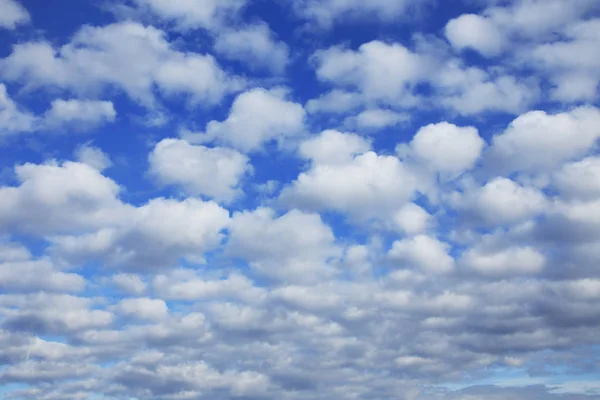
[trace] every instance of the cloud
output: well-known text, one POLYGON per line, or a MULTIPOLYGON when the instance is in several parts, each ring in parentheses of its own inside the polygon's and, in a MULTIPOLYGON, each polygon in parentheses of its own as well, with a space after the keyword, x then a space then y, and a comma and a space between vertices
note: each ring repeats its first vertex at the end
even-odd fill
MULTIPOLYGON (((335 145, 325 153, 307 154, 315 157, 309 169, 299 175, 297 179, 282 191, 280 201, 286 205, 315 210, 333 210, 349 214, 356 218, 382 217, 398 209, 412 198, 418 186, 417 179, 410 169, 394 156, 380 155, 370 150, 364 145, 354 147, 351 134, 344 140, 353 147, 335 145)), ((323 144, 334 138, 344 143, 343 135, 325 131, 319 139, 323 144)), ((303 144, 305 151, 310 144, 303 144)))
POLYGON ((205 132, 201 133, 184 132, 183 138, 193 142, 203 142, 212 141, 230 146, 245 152, 258 151, 266 144, 274 140, 280 142, 303 133, 305 112, 301 105, 286 99, 286 91, 278 89, 266 90, 261 88, 250 90, 239 95, 234 101, 227 119, 223 121, 212 121, 207 124, 205 132))
POLYGON ((584 155, 593 149, 600 134, 598 126, 600 119, 600 111, 594 107, 580 107, 565 112, 554 114, 549 114, 544 111, 531 111, 520 116, 511 122, 507 129, 502 134, 494 136, 487 159, 488 163, 498 171, 506 172, 515 171, 531 172, 532 173, 556 169, 560 164, 584 155))
POLYGON ((401 146, 396 149, 401 152, 409 151, 410 155, 433 171, 451 176, 460 174, 474 167, 485 145, 476 128, 472 127, 461 127, 445 122, 435 124, 431 124, 419 129, 406 149, 401 146))
POLYGON ((450 20, 445 27, 445 33, 446 37, 454 47, 460 50, 466 48, 472 48, 487 56, 496 56, 502 51, 506 44, 505 39, 499 29, 487 18, 474 14, 463 14, 457 18, 450 20))
POLYGON ((26 9, 18 2, 14 0, 0 0, 0 27, 7 29, 15 29, 19 25, 26 24, 30 22, 30 16, 26 9))
POLYGON ((546 262, 545 257, 533 248, 529 247, 512 247, 498 251, 486 251, 485 249, 473 248, 468 250, 460 259, 460 263, 466 267, 476 271, 484 276, 499 277, 511 275, 525 275, 536 274, 541 272, 546 262))
POLYGON ((432 237, 425 235, 418 235, 412 238, 394 242, 392 247, 388 254, 389 258, 401 267, 403 266, 408 268, 415 267, 431 273, 445 273, 451 271, 454 266, 454 261, 452 257, 448 255, 449 245, 443 243, 432 237))
POLYGON ((379 19, 388 22, 402 16, 408 10, 418 5, 418 3, 410 0, 401 0, 397 1, 389 0, 375 0, 365 3, 354 0, 345 0, 341 1, 331 0, 320 1, 312 0, 302 0, 294 4, 296 11, 299 15, 314 21, 322 26, 327 27, 334 23, 347 21, 347 17, 358 19, 374 15, 379 19))
POLYGON ((97 127, 108 122, 114 122, 117 115, 112 102, 108 101, 76 100, 77 99, 64 100, 58 99, 52 101, 50 109, 45 113, 44 120, 44 124, 49 128, 53 128, 66 126, 78 129, 89 129, 97 127))
POLYGON ((258 24, 232 30, 220 30, 216 37, 214 47, 216 52, 226 58, 239 61, 244 63, 251 68, 267 70, 275 74, 283 74, 289 62, 289 49, 285 42, 279 41, 275 39, 273 34, 265 23, 258 24))
POLYGON ((101 172, 106 169, 113 165, 111 160, 109 156, 100 149, 96 147, 91 146, 90 143, 86 143, 77 147, 74 154, 78 162, 85 164, 92 167, 101 172))
POLYGON ((202 1, 201 6, 197 1, 191 0, 177 0, 173 1, 163 0, 132 0, 142 11, 149 11, 157 17, 164 20, 174 22, 179 28, 184 30, 197 28, 214 29, 219 26, 224 18, 238 12, 247 3, 243 0, 214 0, 202 1))
POLYGON ((160 320, 165 318, 168 314, 168 308, 165 302, 161 299, 139 298, 127 298, 122 300, 116 305, 115 310, 120 314, 124 316, 144 320, 160 320))
POLYGON ((9 135, 22 132, 29 132, 35 130, 36 118, 33 114, 21 109, 8 95, 6 85, 0 84, 0 135, 9 135))
POLYGON ((522 80, 501 70, 485 70, 475 67, 464 65, 461 60, 451 57, 435 46, 420 45, 417 40, 416 52, 398 43, 388 43, 376 40, 361 45, 356 51, 339 46, 317 51, 312 58, 317 76, 321 81, 333 84, 344 90, 356 90, 361 94, 363 104, 382 104, 401 109, 412 108, 422 104, 429 99, 434 107, 444 107, 465 115, 479 114, 485 111, 498 111, 516 114, 522 111, 537 99, 539 90, 537 82, 533 79, 522 80), (426 97, 417 89, 425 84, 435 90, 426 97), (441 63, 444 67, 438 68, 441 63))
POLYGON ((212 56, 195 53, 186 53, 175 50, 167 40, 163 31, 128 20, 101 27, 83 26, 73 37, 69 43, 57 48, 44 41, 30 42, 15 45, 11 54, 0 61, 1 76, 5 80, 24 83, 29 89, 56 88, 81 95, 97 96, 110 87, 124 91, 131 99, 148 107, 155 107, 157 103, 153 88, 155 84, 164 95, 185 95, 194 103, 213 104, 219 103, 224 95, 239 86, 239 81, 227 75, 218 65, 212 56))
POLYGON ((406 121, 409 117, 407 115, 384 109, 369 109, 363 111, 354 117, 350 117, 345 120, 345 124, 352 126, 355 126, 359 129, 363 129, 370 130, 368 129, 378 130, 397 125, 402 122, 406 121))
POLYGON ((149 156, 150 172, 160 184, 180 186, 187 194, 202 195, 222 201, 230 201, 242 194, 239 184, 242 179, 251 169, 248 158, 234 150, 220 147, 210 148, 199 145, 192 145, 185 140, 171 139, 164 139, 155 146, 149 156))
POLYGON ((334 243, 335 239, 331 229, 323 223, 319 215, 302 212, 295 210, 277 218, 272 210, 265 208, 234 214, 229 229, 229 240, 227 246, 227 250, 230 255, 243 258, 258 272, 280 281, 300 282, 317 280, 324 277, 330 276, 333 272, 327 262, 329 258, 336 256, 340 253, 334 243))
POLYGON ((481 222, 487 223, 493 225, 511 224, 521 222, 540 214, 544 212, 548 204, 544 194, 535 188, 521 186, 517 183, 507 178, 499 177, 491 180, 482 187, 466 193, 457 199, 457 207, 462 210, 466 214, 474 217, 481 222))

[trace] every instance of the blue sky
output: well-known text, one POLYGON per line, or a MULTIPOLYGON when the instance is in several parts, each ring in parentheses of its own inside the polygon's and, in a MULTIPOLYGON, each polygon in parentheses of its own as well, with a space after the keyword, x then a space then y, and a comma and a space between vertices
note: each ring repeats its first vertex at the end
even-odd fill
POLYGON ((83 1, 0 0, 0 397, 8 399, 272 399, 297 400, 342 399, 454 400, 491 399, 600 399, 600 269, 600 107, 600 8, 596 0, 467 0, 448 3, 437 0, 171 0, 83 1))

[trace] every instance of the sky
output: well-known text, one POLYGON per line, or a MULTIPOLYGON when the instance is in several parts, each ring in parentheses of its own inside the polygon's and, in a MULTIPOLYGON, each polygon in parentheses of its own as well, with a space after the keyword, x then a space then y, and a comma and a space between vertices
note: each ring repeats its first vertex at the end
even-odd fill
POLYGON ((272 400, 600 400, 600 2, 589 0, 0 0, 0 398, 8 400, 272 400))

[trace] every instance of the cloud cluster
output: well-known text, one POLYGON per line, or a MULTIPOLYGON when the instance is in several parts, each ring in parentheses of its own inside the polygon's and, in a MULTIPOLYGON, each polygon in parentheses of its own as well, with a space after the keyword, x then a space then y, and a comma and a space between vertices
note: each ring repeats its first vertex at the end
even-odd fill
POLYGON ((591 0, 555 0, 467 1, 451 16, 439 2, 335 0, 255 3, 242 0, 133 0, 104 6, 103 23, 83 24, 65 36, 46 32, 16 37, 38 23, 39 9, 29 4, 0 0, 0 25, 14 44, 0 58, 0 144, 4 161, 0 168, 0 397, 14 400, 97 399, 465 400, 494 399, 592 400, 600 398, 598 354, 600 322, 600 130, 597 3, 591 0))

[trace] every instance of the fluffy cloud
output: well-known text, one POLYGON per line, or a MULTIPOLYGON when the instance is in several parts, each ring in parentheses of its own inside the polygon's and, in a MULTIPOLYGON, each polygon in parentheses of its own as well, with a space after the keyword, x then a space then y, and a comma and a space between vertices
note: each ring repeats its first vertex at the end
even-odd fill
POLYGON ((108 122, 113 122, 117 115, 112 102, 108 101, 76 100, 63 100, 59 99, 53 101, 50 108, 45 115, 45 125, 51 128, 65 126, 83 129, 90 129, 108 122))
POLYGON ((35 129, 36 117, 32 114, 20 108, 8 95, 5 85, 0 84, 0 135, 8 135, 21 132, 27 132, 35 129))
MULTIPOLYGON (((356 51, 338 46, 316 52, 313 56, 317 77, 322 81, 334 84, 342 88, 349 88, 359 91, 365 103, 381 103, 398 108, 414 107, 426 101, 427 97, 431 97, 435 106, 448 108, 464 115, 477 114, 486 111, 501 111, 515 114, 520 112, 537 99, 539 90, 536 81, 532 79, 521 82, 516 77, 501 71, 485 70, 464 65, 461 60, 449 57, 442 51, 433 46, 417 46, 415 52, 398 43, 387 43, 375 40, 361 45, 356 51), (435 89, 430 96, 423 96, 418 90, 419 85, 427 85, 435 89)), ((311 104, 312 108, 323 102, 327 98, 311 104)))
POLYGON ((115 225, 121 222, 128 208, 118 200, 119 186, 113 181, 101 175, 96 169, 82 163, 66 162, 61 165, 55 163, 19 165, 15 169, 16 176, 21 183, 18 187, 1 187, 0 228, 4 230, 44 235, 63 232, 78 232, 96 227, 115 225))
POLYGON ((530 247, 513 247, 497 251, 486 251, 485 249, 473 248, 464 253, 460 260, 461 265, 474 270, 485 276, 498 277, 514 275, 527 275, 539 273, 544 266, 546 261, 544 256, 534 249, 530 247))
POLYGON ((262 208, 255 211, 238 213, 234 214, 229 230, 230 234, 227 249, 232 256, 242 257, 254 268, 259 272, 282 281, 312 281, 325 277, 330 276, 333 272, 327 262, 329 258, 337 256, 339 252, 334 243, 335 239, 331 229, 323 223, 319 215, 293 211, 277 218, 271 209, 262 208))
POLYGON ((431 273, 442 273, 449 272, 454 266, 454 259, 448 253, 450 246, 432 237, 424 235, 419 235, 412 238, 395 242, 388 254, 389 258, 393 261, 398 263, 399 266, 409 268, 415 267, 431 273))
POLYGON ((502 134, 494 136, 488 158, 488 162, 498 170, 504 172, 520 171, 527 172, 540 172, 555 169, 562 163, 582 156, 593 149, 600 134, 600 110, 593 107, 580 107, 569 111, 555 114, 549 114, 543 111, 532 111, 524 114, 515 119, 502 134))
POLYGON ((4 292, 23 292, 40 290, 54 292, 76 292, 80 291, 84 288, 85 282, 84 278, 76 274, 62 272, 56 269, 49 260, 29 260, 9 261, 0 263, 0 286, 4 292))
POLYGON ((100 149, 92 146, 88 143, 77 147, 74 154, 78 162, 85 164, 94 168, 98 170, 98 171, 102 171, 112 166, 112 162, 109 156, 100 149))
MULTIPOLYGON (((445 122, 428 125, 422 128, 418 131, 410 142, 408 151, 410 155, 434 171, 450 175, 450 176, 459 174, 472 168, 479 158, 485 144, 484 140, 480 137, 476 128, 472 127, 459 127, 445 122)), ((401 146, 398 150, 405 151, 401 146)))
POLYGON ((267 90, 260 88, 243 93, 236 98, 231 108, 228 118, 224 121, 212 121, 207 124, 205 133, 196 133, 184 132, 184 137, 192 142, 197 141, 205 142, 212 141, 229 145, 235 148, 246 152, 259 150, 263 145, 273 140, 279 141, 301 134, 304 128, 305 111, 300 104, 287 100, 285 91, 279 89, 267 90))
POLYGON ((458 199, 458 206, 464 212, 482 222, 494 225, 510 224, 520 222, 538 215, 544 211, 548 205, 544 194, 534 188, 522 186, 512 180, 505 178, 494 178, 482 187, 471 192, 468 192, 458 199))
POLYGON ((351 117, 346 119, 345 123, 351 126, 355 126, 360 129, 372 129, 377 130, 396 125, 408 119, 406 115, 386 109, 369 109, 361 112, 355 117, 351 117))
MULTIPOLYGON (((171 399, 342 399, 596 399, 600 385, 587 378, 597 373, 600 284, 600 165, 597 152, 600 115, 594 103, 597 92, 597 0, 530 0, 469 2, 469 14, 448 16, 437 2, 328 0, 299 0, 276 9, 240 0, 130 0, 110 5, 92 21, 114 17, 122 22, 76 28, 68 43, 31 8, 33 19, 49 29, 41 32, 25 26, 4 36, 18 43, 0 63, 0 124, 4 165, 0 169, 0 384, 3 397, 26 400, 109 398, 171 399), (227 74, 206 51, 215 53, 243 79, 227 74), (44 134, 86 128, 90 137, 44 134), (407 16, 420 33, 396 22, 407 16), (317 29, 336 23, 331 33, 317 29), (135 21, 156 23, 160 30, 135 21), (477 386, 494 380, 499 386, 477 386)), ((72 11, 82 18, 94 10, 73 1, 72 11)))
POLYGON ((316 72, 320 80, 358 89, 369 100, 382 100, 388 102, 411 102, 411 87, 425 76, 428 67, 420 56, 399 44, 389 44, 378 41, 362 44, 357 51, 336 47, 317 52, 313 57, 317 67, 316 72))
MULTIPOLYGON (((292 184, 283 190, 280 200, 285 204, 316 210, 334 210, 349 214, 359 219, 385 216, 401 207, 411 199, 418 185, 415 175, 397 158, 393 156, 379 155, 372 151, 365 151, 368 149, 364 143, 351 143, 355 140, 352 135, 344 139, 340 135, 325 131, 316 143, 327 143, 334 137, 342 143, 346 142, 344 146, 334 145, 325 153, 312 151, 313 162, 308 171, 302 172, 292 184)), ((307 149, 315 141, 302 144, 305 152, 312 153, 307 149)))
POLYGON ((117 312, 124 316, 136 318, 144 320, 160 320, 165 318, 168 314, 168 308, 165 302, 161 299, 139 298, 128 298, 121 300, 115 308, 117 312))
POLYGON ((158 17, 165 20, 175 22, 180 29, 188 29, 197 28, 214 29, 218 27, 224 18, 235 13, 245 5, 245 0, 204 0, 201 2, 194 0, 132 0, 140 9, 149 11, 158 17))
POLYGON ((70 264, 75 264, 91 260, 100 260, 111 266, 140 270, 166 268, 173 266, 179 259, 184 258, 192 262, 203 262, 204 253, 217 247, 223 239, 222 231, 229 222, 229 212, 212 202, 203 202, 190 197, 182 202, 158 198, 150 201, 146 204, 129 212, 120 226, 101 229, 91 233, 77 236, 52 236, 52 251, 56 257, 70 264))
POLYGON ((234 150, 220 147, 210 148, 199 145, 191 145, 186 140, 164 139, 156 145, 154 149, 149 155, 150 171, 160 183, 170 185, 179 185, 185 192, 197 195, 202 195, 224 201, 230 201, 242 192, 238 187, 242 178, 250 169, 248 158, 234 150))
POLYGON ((27 23, 30 21, 30 16, 26 9, 20 4, 14 0, 0 0, 0 27, 7 29, 15 29, 19 25, 27 23))
POLYGON ((359 18, 368 15, 374 15, 383 20, 389 21, 399 17, 408 9, 412 6, 418 5, 418 3, 410 0, 376 0, 366 3, 354 0, 328 0, 324 1, 310 0, 301 0, 294 4, 297 14, 315 21, 322 26, 328 26, 335 22, 343 21, 343 17, 359 18))
POLYGON ((319 136, 304 141, 299 147, 299 152, 301 156, 316 163, 323 164, 342 164, 351 161, 355 155, 364 153, 370 150, 371 146, 369 142, 363 138, 357 135, 349 133, 343 133, 332 130, 327 130, 322 132, 319 136))
POLYGON ((476 50, 487 56, 494 56, 499 54, 503 49, 506 44, 505 39, 502 34, 492 21, 487 18, 473 14, 464 14, 456 18, 449 21, 445 28, 445 35, 452 45, 458 49, 471 48, 476 50))
POLYGON ((239 85, 218 66, 213 56, 194 53, 186 53, 175 50, 165 37, 165 32, 130 21, 99 27, 83 26, 68 43, 56 49, 46 42, 26 42, 14 46, 11 54, 0 61, 0 74, 5 80, 23 82, 30 89, 53 87, 84 95, 96 95, 111 87, 124 91, 130 98, 146 106, 155 106, 154 84, 166 95, 180 94, 188 96, 194 102, 212 104, 219 102, 224 95, 239 85))
POLYGON ((217 52, 228 59, 237 60, 257 69, 266 69, 276 74, 283 74, 288 63, 289 53, 288 46, 283 42, 276 40, 266 24, 258 24, 234 30, 220 31, 217 36, 215 42, 214 47, 217 52))

